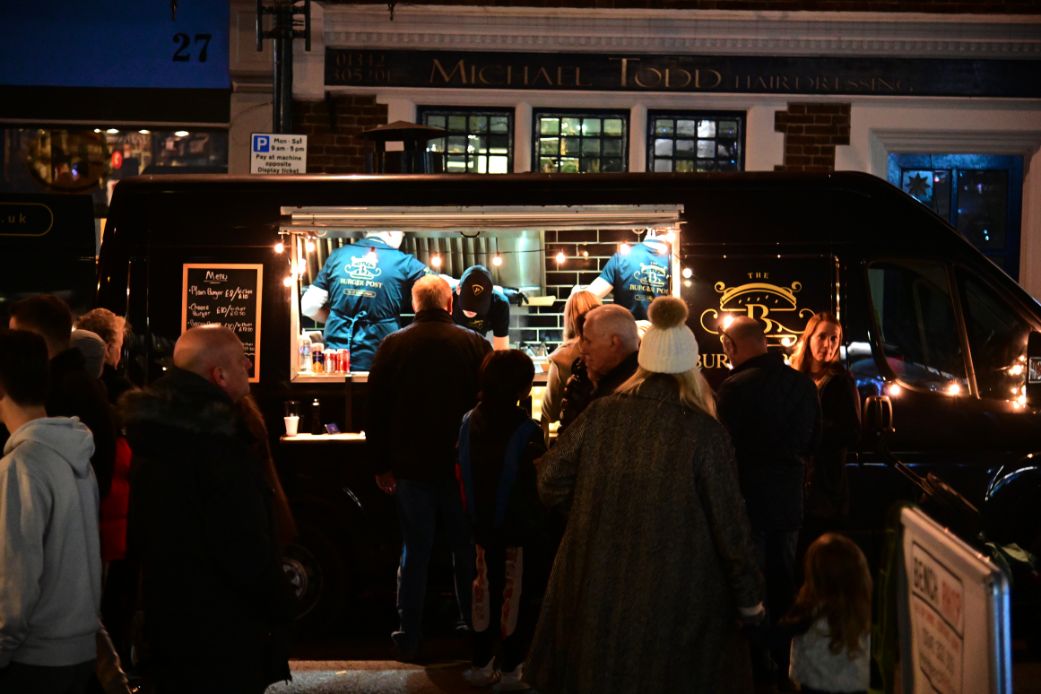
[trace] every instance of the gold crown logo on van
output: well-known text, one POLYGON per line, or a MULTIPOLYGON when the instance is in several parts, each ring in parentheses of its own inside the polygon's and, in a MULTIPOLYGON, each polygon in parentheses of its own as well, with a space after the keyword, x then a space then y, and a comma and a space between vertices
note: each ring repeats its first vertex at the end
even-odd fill
POLYGON ((719 308, 708 308, 701 313, 700 320, 702 329, 713 335, 719 335, 720 318, 725 314, 733 316, 745 315, 761 322, 769 344, 779 346, 790 346, 803 332, 802 328, 792 327, 795 320, 805 322, 815 313, 811 308, 799 308, 796 295, 802 290, 802 282, 794 281, 789 287, 763 282, 752 282, 727 288, 725 282, 717 282, 714 286, 716 292, 720 294, 719 308))

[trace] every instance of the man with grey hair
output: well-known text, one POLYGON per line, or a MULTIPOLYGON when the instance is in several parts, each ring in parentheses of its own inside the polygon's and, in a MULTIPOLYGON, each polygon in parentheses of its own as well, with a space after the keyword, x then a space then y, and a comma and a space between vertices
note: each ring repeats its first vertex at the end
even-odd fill
POLYGON ((640 339, 637 323, 631 312, 618 304, 606 304, 592 309, 585 316, 580 339, 581 364, 573 372, 566 386, 561 408, 561 428, 568 426, 592 400, 612 393, 636 371, 640 339))
POLYGON ((451 316, 452 293, 447 281, 431 274, 416 281, 411 292, 415 316, 413 324, 384 338, 377 349, 369 374, 369 409, 366 430, 370 457, 378 486, 387 494, 395 495, 403 543, 398 575, 397 607, 401 626, 392 635, 400 660, 415 660, 421 639, 420 631, 428 566, 438 522, 444 523, 452 551, 457 594, 461 615, 468 615, 474 557, 455 479, 456 445, 462 416, 476 404, 480 365, 492 348, 479 334, 455 324, 451 316))
POLYGON ((250 433, 236 406, 249 392, 249 361, 236 334, 224 326, 205 325, 188 329, 175 344, 171 370, 145 390, 128 392, 121 400, 123 419, 134 456, 128 544, 132 555, 141 562, 146 637, 152 659, 145 664, 146 676, 153 680, 158 692, 207 691, 263 692, 269 683, 289 678, 287 630, 295 609, 282 570, 273 524, 271 494, 250 433))

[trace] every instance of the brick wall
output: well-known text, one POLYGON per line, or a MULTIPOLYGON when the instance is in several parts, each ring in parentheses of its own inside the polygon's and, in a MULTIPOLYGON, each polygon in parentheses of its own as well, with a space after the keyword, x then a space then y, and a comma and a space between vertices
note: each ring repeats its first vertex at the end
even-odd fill
MULTIPOLYGON (((621 8, 731 10, 822 11, 919 12, 949 14, 968 13, 991 14, 1035 14, 1041 12, 1041 0, 987 0, 979 2, 968 2, 956 0, 423 0, 423 5, 444 5, 502 7, 570 7, 604 9, 621 8)), ((326 0, 326 4, 371 4, 371 0, 354 1, 326 0)))
POLYGON ((387 106, 376 103, 374 95, 337 95, 318 102, 294 102, 294 132, 308 136, 308 153, 307 172, 312 173, 362 173, 366 171, 366 154, 372 146, 358 137, 360 131, 387 123, 387 106))
POLYGON ((555 304, 545 307, 511 307, 511 344, 544 342, 550 351, 563 340, 563 315, 564 305, 575 284, 587 285, 599 276, 601 269, 618 249, 618 243, 638 241, 637 237, 629 230, 584 230, 563 232, 551 231, 544 232, 545 265, 545 293, 556 297, 555 304), (566 260, 559 266, 554 258, 561 251, 565 252, 566 260))
POLYGON ((775 112, 775 130, 785 135, 784 160, 782 165, 775 166, 775 170, 796 171, 833 171, 835 167, 835 145, 849 145, 851 104, 809 103, 789 103, 788 110, 775 112))

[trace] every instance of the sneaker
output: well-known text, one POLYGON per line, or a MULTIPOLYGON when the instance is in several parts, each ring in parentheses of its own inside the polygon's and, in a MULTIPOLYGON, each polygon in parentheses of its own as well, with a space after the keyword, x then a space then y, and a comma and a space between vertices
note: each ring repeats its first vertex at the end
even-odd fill
POLYGON ((392 632, 391 637, 394 644, 395 653, 397 661, 409 663, 416 661, 419 648, 419 637, 401 630, 392 632))
POLYGON ((471 686, 478 687, 486 687, 494 684, 500 680, 500 672, 494 668, 494 657, 483 667, 478 667, 472 666, 463 672, 463 677, 471 686))
POLYGON ((502 673, 499 683, 492 688, 493 692, 527 691, 532 690, 530 686, 522 680, 523 672, 523 664, 519 664, 513 671, 502 673))

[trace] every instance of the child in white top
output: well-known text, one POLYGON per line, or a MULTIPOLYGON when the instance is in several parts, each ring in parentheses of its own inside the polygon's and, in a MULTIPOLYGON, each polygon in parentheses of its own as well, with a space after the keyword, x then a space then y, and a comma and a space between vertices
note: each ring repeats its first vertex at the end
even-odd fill
POLYGON ((827 532, 812 543, 805 556, 805 581, 791 610, 784 621, 800 633, 792 640, 789 677, 800 686, 802 692, 812 694, 866 692, 869 685, 869 666, 872 582, 865 556, 856 544, 844 535, 827 532))

